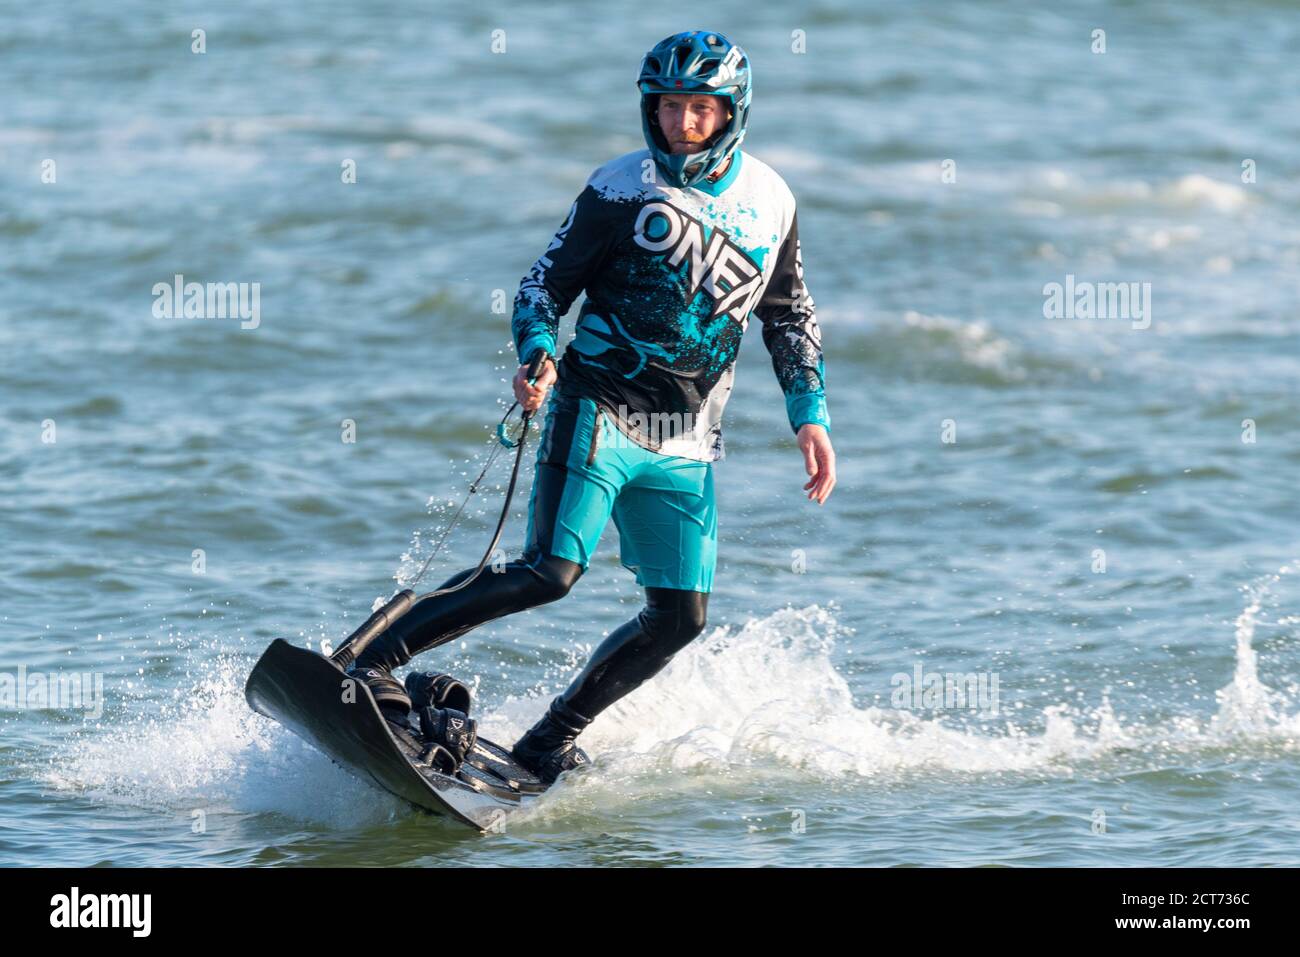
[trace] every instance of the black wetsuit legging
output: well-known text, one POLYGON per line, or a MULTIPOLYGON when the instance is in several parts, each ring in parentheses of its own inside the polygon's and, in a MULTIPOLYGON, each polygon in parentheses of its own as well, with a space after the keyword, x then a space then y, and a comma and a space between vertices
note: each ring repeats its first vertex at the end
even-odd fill
MULTIPOLYGON (((584 572, 579 564, 543 552, 536 541, 550 541, 550 523, 554 522, 564 480, 563 470, 544 464, 537 468, 533 520, 540 532, 520 559, 507 563, 499 572, 489 567, 464 589, 418 602, 363 653, 358 662, 361 666, 381 665, 390 669, 406 663, 412 656, 452 640, 483 623, 564 597, 584 572)), ((589 720, 660 671, 679 650, 700 634, 706 623, 708 593, 667 588, 647 587, 645 606, 635 618, 616 629, 599 645, 585 667, 560 697, 566 706, 589 720)), ((443 583, 442 588, 455 585, 473 574, 473 569, 465 569, 443 583)))

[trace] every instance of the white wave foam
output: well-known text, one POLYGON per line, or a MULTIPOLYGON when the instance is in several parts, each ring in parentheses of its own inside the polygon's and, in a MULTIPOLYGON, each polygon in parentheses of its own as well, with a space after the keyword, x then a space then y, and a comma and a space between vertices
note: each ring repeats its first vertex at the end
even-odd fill
POLYGON ((1200 174, 1191 174, 1182 177, 1172 184, 1161 190, 1161 198, 1180 206, 1209 206, 1221 212, 1234 212, 1246 204, 1247 198, 1245 190, 1236 184, 1217 181, 1200 174))
MULTIPOLYGON (((1089 736, 1059 706, 1047 709, 1044 732, 1034 735, 1006 722, 1007 734, 993 735, 958 727, 908 711, 855 705, 848 683, 832 664, 835 637, 842 631, 830 610, 814 607, 782 610, 734 629, 720 628, 680 653, 663 672, 603 714, 583 737, 583 743, 613 775, 724 770, 735 766, 797 769, 827 778, 927 768, 963 771, 1002 771, 1044 766, 1060 760, 1074 762, 1129 741, 1105 704, 1097 711, 1097 729, 1089 736)), ((534 718, 542 703, 533 701, 529 716, 534 718)), ((515 715, 517 701, 502 711, 515 715)))
POLYGON ((997 334, 988 323, 981 321, 964 322, 941 316, 932 316, 909 310, 903 315, 904 323, 910 329, 920 330, 938 339, 954 344, 964 365, 992 372, 1008 381, 1019 382, 1027 377, 1027 370, 1017 359, 1017 350, 1011 341, 997 334))
POLYGON ((1235 213, 1245 206, 1249 198, 1245 188, 1235 183, 1215 180, 1201 174, 1188 174, 1169 182, 1153 184, 1141 179, 1109 179, 1098 182, 1085 180, 1074 174, 1053 168, 1029 176, 1024 182, 1029 194, 1022 198, 1017 208, 1025 212, 1044 212, 1039 204, 1105 210, 1130 207, 1146 208, 1155 205, 1184 209, 1207 208, 1222 213, 1235 213))

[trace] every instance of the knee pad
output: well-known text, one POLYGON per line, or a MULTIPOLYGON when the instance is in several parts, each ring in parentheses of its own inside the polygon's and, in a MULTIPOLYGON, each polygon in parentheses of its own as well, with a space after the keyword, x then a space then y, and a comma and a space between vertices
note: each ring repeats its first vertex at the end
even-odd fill
POLYGON ((707 593, 677 589, 647 588, 647 604, 643 613, 648 629, 652 631, 656 639, 671 645, 684 646, 702 633, 707 623, 707 593))
POLYGON ((539 599, 544 603, 558 600, 567 594, 583 573, 582 567, 574 562, 547 554, 540 561, 527 566, 536 580, 535 588, 539 599))

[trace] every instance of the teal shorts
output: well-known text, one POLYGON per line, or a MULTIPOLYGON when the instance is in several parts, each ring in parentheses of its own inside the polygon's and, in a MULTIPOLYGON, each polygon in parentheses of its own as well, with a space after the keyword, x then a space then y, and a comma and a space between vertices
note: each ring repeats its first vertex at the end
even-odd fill
POLYGON ((536 458, 536 472, 529 504, 525 560, 535 560, 545 553, 572 561, 586 570, 611 514, 620 535, 620 562, 634 573, 640 586, 711 592, 717 551, 717 512, 714 494, 712 463, 658 453, 638 445, 616 428, 608 413, 589 398, 569 397, 552 392, 536 458))

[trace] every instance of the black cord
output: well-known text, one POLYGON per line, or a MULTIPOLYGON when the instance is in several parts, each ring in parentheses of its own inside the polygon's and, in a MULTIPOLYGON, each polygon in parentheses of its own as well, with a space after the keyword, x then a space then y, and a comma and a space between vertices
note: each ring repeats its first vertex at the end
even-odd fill
MULTIPOLYGON (((419 601, 458 590, 467 586, 479 576, 499 543, 509 511, 514 492, 526 442, 532 412, 524 412, 522 417, 523 431, 517 444, 516 457, 502 509, 493 538, 474 573, 460 584, 420 595, 414 601, 419 601)), ((470 496, 476 492, 481 481, 503 446, 498 442, 483 469, 471 485, 469 491, 437 544, 410 585, 415 585, 424 575, 447 536, 455 526, 470 496)), ((517 405, 517 400, 506 413, 502 420, 503 425, 517 405)))

